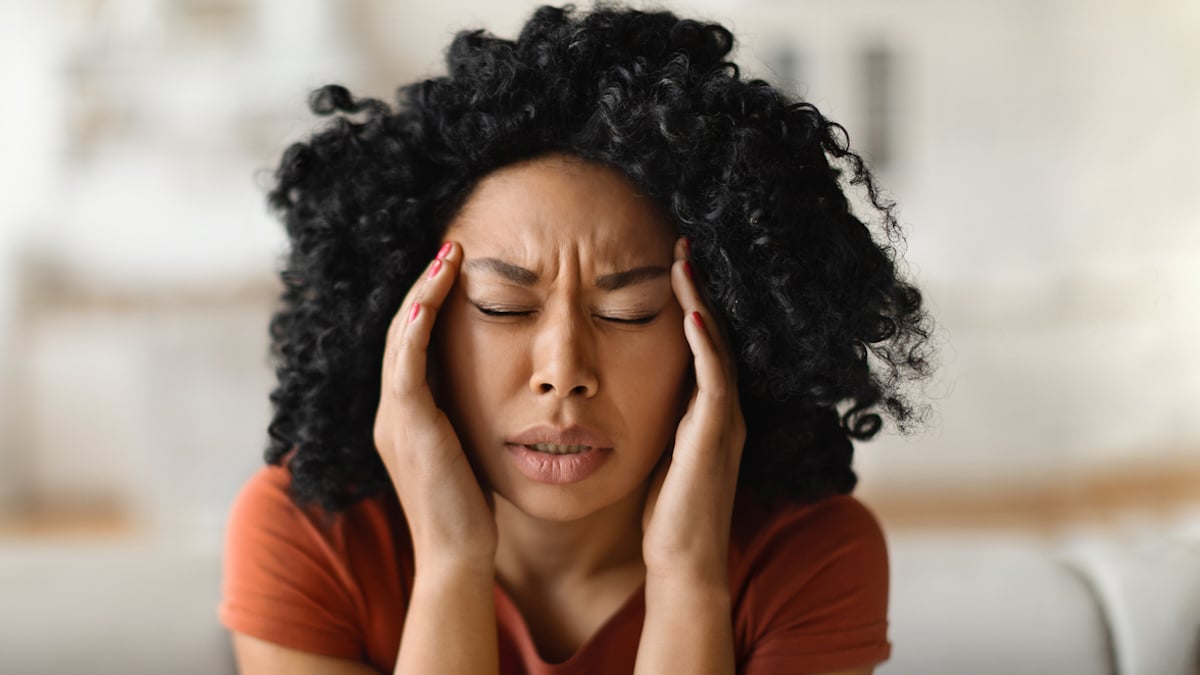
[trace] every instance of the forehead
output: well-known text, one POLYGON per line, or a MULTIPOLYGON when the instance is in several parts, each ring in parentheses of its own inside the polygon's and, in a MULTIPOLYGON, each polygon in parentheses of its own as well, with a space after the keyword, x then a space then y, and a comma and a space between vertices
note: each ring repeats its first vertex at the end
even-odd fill
POLYGON ((598 163, 562 155, 549 155, 501 168, 481 179, 449 225, 446 236, 461 241, 466 251, 483 245, 494 251, 533 254, 566 246, 586 247, 602 254, 673 243, 676 229, 670 217, 617 169, 598 163))

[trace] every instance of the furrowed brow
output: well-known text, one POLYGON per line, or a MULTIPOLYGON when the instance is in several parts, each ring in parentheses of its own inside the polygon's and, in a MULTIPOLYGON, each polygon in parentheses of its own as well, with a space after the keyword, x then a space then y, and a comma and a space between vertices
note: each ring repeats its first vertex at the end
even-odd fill
POLYGON ((496 258, 477 258, 469 261, 465 264, 469 269, 492 272, 522 286, 532 286, 538 281, 539 277, 537 273, 533 271, 512 263, 496 258))
POLYGON ((606 291, 614 291, 624 287, 644 282, 664 276, 670 272, 667 268, 659 266, 646 266, 615 273, 599 276, 593 282, 596 287, 606 291))

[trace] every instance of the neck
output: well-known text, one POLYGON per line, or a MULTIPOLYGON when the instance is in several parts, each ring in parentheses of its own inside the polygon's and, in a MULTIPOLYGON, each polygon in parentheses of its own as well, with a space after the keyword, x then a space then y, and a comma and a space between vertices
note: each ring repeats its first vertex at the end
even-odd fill
POLYGON ((495 499, 495 513, 499 540, 496 561, 497 578, 505 585, 555 587, 600 579, 611 575, 644 574, 642 558, 642 513, 645 495, 637 491, 623 500, 578 520, 564 522, 539 519, 525 513, 499 495, 495 499))

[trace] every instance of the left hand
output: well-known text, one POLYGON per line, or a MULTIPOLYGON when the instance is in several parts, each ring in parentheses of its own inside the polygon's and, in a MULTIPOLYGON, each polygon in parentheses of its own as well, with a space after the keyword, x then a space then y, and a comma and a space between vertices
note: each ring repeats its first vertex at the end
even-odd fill
POLYGON ((730 527, 739 466, 747 431, 738 396, 735 363, 716 317, 705 304, 698 281, 687 273, 687 248, 682 238, 676 242, 671 284, 684 314, 684 332, 694 357, 696 384, 676 432, 674 444, 652 476, 643 518, 643 556, 648 575, 688 576, 713 583, 726 584, 730 527))

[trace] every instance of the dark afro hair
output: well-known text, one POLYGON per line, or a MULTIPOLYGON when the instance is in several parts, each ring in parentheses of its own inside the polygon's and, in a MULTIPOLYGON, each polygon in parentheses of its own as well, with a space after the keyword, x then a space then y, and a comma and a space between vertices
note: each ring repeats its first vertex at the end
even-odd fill
POLYGON ((930 372, 930 325, 918 291, 897 270, 895 245, 902 241, 890 203, 883 200, 862 160, 849 150, 847 133, 808 102, 794 101, 762 80, 742 78, 736 65, 726 60, 734 41, 723 26, 682 19, 666 11, 643 12, 603 4, 584 14, 569 6, 538 8, 514 42, 477 30, 459 32, 447 51, 448 75, 402 86, 395 106, 330 85, 313 92, 309 107, 332 120, 306 142, 294 144, 284 154, 268 201, 285 223, 291 245, 283 271, 281 303, 269 324, 277 376, 266 462, 289 465, 295 500, 335 512, 392 487, 372 440, 386 330, 408 289, 437 250, 445 225, 478 179, 501 166, 548 153, 564 153, 616 167, 666 210, 688 238, 715 310, 724 316, 737 361, 740 395, 748 432, 739 485, 766 500, 811 501, 855 488, 852 441, 873 438, 887 414, 902 428, 921 416, 902 391, 905 384, 930 372), (851 209, 844 186, 860 186, 881 226, 879 242, 851 209))

